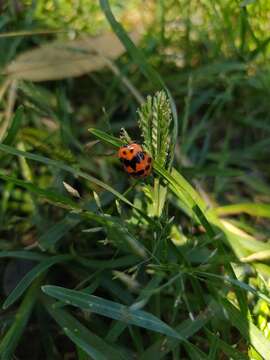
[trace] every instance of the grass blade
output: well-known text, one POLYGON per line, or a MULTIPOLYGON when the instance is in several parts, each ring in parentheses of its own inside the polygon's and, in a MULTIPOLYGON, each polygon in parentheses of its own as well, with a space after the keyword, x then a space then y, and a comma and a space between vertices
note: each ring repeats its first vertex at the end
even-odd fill
POLYGON ((21 123, 23 119, 23 106, 19 106, 12 120, 11 125, 5 138, 2 142, 6 145, 12 145, 17 134, 20 128, 21 123))
POLYGON ((124 143, 121 139, 119 139, 102 131, 98 129, 93 128, 89 128, 88 131, 106 144, 109 144, 117 148, 125 144, 124 143))
POLYGON ((34 280, 46 271, 52 266, 56 264, 57 263, 67 261, 72 259, 72 255, 61 255, 57 256, 51 257, 42 261, 25 275, 18 284, 9 295, 5 301, 3 305, 3 309, 6 309, 14 303, 24 292, 34 280))
POLYGON ((235 348, 219 338, 218 336, 214 334, 207 330, 206 330, 209 337, 215 341, 217 345, 228 357, 229 358, 236 360, 249 360, 249 357, 245 355, 245 354, 238 351, 235 348))
POLYGON ((96 296, 90 295, 80 291, 76 291, 56 286, 51 286, 43 286, 42 289, 46 294, 66 303, 78 307, 82 309, 86 309, 98 314, 133 325, 141 327, 179 339, 182 339, 176 331, 156 317, 147 312, 139 310, 134 310, 128 307, 118 303, 101 298, 96 296))
MULTIPOLYGON (((186 340, 190 337, 197 333, 205 325, 209 322, 214 315, 210 312, 205 312, 200 315, 194 320, 189 319, 185 320, 180 324, 176 327, 176 331, 186 340)), ((170 339, 166 342, 166 346, 163 346, 164 342, 164 339, 160 339, 153 344, 144 352, 140 358, 140 360, 150 360, 152 359, 159 360, 166 356, 169 352, 174 350, 179 343, 176 339, 170 339)))
POLYGON ((33 183, 22 180, 12 177, 6 175, 2 173, 0 173, 0 179, 17 185, 39 196, 56 205, 73 210, 74 209, 80 209, 80 207, 76 202, 65 196, 47 189, 42 189, 33 184, 33 183))
POLYGON ((81 216, 77 214, 71 213, 72 214, 67 214, 63 219, 50 227, 39 237, 38 242, 40 244, 41 248, 45 250, 50 248, 56 245, 57 242, 67 234, 68 234, 70 230, 77 226, 82 220, 81 216))
POLYGON ((245 213, 252 216, 270 218, 270 204, 262 204, 246 203, 242 203, 240 204, 236 204, 219 207, 215 209, 216 213, 221 216, 233 215, 238 214, 245 213))
POLYGON ((265 301, 270 305, 270 297, 265 294, 257 289, 254 288, 250 286, 250 285, 236 279, 234 279, 228 276, 221 276, 221 275, 204 272, 195 272, 203 277, 215 279, 220 280, 225 283, 227 282, 232 285, 241 289, 245 291, 245 292, 249 292, 257 296, 265 301))
POLYGON ((270 249, 267 250, 259 251, 252 254, 248 256, 242 258, 241 261, 244 262, 248 263, 249 262, 262 261, 266 261, 270 259, 270 249))
POLYGON ((266 339, 262 332, 251 322, 251 320, 244 317, 240 311, 228 300, 223 298, 221 301, 222 304, 226 310, 230 320, 234 326, 238 329, 241 334, 258 352, 263 358, 268 359, 270 352, 270 340, 266 339))
POLYGON ((120 23, 116 21, 116 20, 111 10, 109 2, 106 0, 100 0, 100 5, 105 15, 113 30, 120 40, 125 47, 129 54, 132 58, 137 64, 140 68, 142 72, 147 78, 151 82, 158 88, 164 88, 165 86, 162 80, 156 71, 153 70, 147 63, 142 53, 134 44, 120 23))
POLYGON ((55 321, 59 324, 65 333, 74 343, 95 360, 105 360, 109 358, 115 360, 126 359, 125 355, 108 344, 101 338, 92 332, 79 322, 76 318, 69 314, 66 310, 62 309, 47 301, 44 301, 47 310, 55 321))
POLYGON ((0 354, 2 360, 8 360, 12 359, 12 355, 20 340, 23 332, 26 326, 40 289, 40 286, 42 279, 40 278, 34 281, 29 289, 26 294, 18 310, 16 315, 15 320, 12 325, 2 339, 0 346, 0 354))
POLYGON ((0 254, 0 258, 11 258, 24 259, 36 261, 41 261, 47 258, 47 256, 43 254, 30 251, 26 251, 22 250, 20 251, 1 251, 0 254))

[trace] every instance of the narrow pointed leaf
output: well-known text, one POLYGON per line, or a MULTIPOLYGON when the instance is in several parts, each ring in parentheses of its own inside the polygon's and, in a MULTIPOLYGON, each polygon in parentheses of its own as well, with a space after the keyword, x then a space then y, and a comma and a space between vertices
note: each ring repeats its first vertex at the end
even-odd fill
POLYGON ((46 294, 55 298, 65 303, 78 307, 82 309, 91 311, 100 315, 124 322, 131 325, 135 325, 141 327, 179 339, 181 339, 179 334, 165 323, 156 317, 149 313, 141 310, 133 310, 130 308, 121 304, 95 296, 86 294, 86 293, 80 291, 76 291, 56 286, 51 286, 43 286, 42 289, 46 294))
POLYGON ((0 346, 0 353, 1 359, 5 360, 9 360, 13 358, 14 352, 21 338, 23 332, 26 326, 30 316, 38 294, 40 290, 41 279, 36 279, 27 292, 18 310, 17 311, 15 319, 13 323, 7 332, 2 339, 0 346))
POLYGON ((231 302, 226 299, 221 299, 222 304, 225 308, 228 314, 230 320, 234 326, 238 329, 241 334, 246 340, 248 342, 254 347, 263 358, 268 359, 270 352, 270 340, 266 339, 264 335, 252 322, 252 321, 242 314, 240 310, 235 307, 231 302))
POLYGON ((23 120, 23 106, 19 106, 13 118, 10 126, 7 132, 7 134, 3 141, 4 144, 8 145, 12 145, 17 134, 20 128, 22 120, 23 120))
POLYGON ((52 266, 56 264, 57 263, 67 261, 72 259, 72 255, 58 255, 60 256, 55 256, 44 260, 42 261, 28 272, 20 281, 18 284, 9 295, 5 301, 3 305, 3 309, 6 309, 14 303, 24 292, 31 284, 34 280, 46 271, 52 266))
POLYGON ((61 327, 66 335, 78 346, 90 356, 95 360, 105 360, 109 358, 113 360, 124 360, 126 356, 112 346, 108 344, 101 338, 88 329, 83 325, 74 317, 65 310, 58 307, 46 301, 45 304, 46 308, 52 317, 61 327))

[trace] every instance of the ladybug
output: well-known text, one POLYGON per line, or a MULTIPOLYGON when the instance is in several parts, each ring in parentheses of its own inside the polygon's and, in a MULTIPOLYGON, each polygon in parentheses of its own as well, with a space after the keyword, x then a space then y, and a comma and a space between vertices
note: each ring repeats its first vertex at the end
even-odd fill
POLYGON ((125 171, 132 176, 140 178, 143 178, 147 176, 151 173, 152 165, 152 159, 143 149, 140 144, 135 143, 130 144, 121 147, 118 152, 118 156, 123 165, 125 171))

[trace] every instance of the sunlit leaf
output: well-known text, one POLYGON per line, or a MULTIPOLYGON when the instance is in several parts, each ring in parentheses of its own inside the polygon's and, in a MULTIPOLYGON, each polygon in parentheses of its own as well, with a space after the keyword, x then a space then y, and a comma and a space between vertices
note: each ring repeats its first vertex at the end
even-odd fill
POLYGON ((246 313, 245 316, 241 311, 236 308, 231 302, 226 299, 222 299, 221 301, 227 312, 230 320, 234 326, 238 329, 241 334, 246 340, 248 342, 254 346, 254 347, 263 358, 267 359, 270 353, 270 340, 266 339, 264 335, 253 323, 246 313))
POLYGON ((239 204, 236 204, 219 207, 215 209, 216 213, 221 216, 225 216, 238 214, 245 213, 252 216, 265 217, 270 218, 270 205, 268 204, 263 204, 255 203, 257 204, 251 203, 243 203, 239 204))

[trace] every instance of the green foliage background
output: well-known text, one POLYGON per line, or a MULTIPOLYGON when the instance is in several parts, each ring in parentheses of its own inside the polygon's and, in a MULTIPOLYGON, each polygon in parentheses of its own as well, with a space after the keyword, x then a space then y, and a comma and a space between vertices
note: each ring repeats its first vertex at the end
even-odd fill
MULTIPOLYGON (((269 232, 270 203, 269 168, 270 122, 269 21, 270 1, 189 0, 129 1, 15 1, 1 2, 0 35, 0 121, 1 201, 0 208, 1 328, 0 355, 1 359, 173 359, 270 359, 269 232), (120 56, 108 59, 106 65, 74 77, 68 71, 63 79, 31 82, 23 71, 15 79, 7 70, 20 61, 19 55, 57 40, 63 45, 87 36, 101 36, 108 31, 114 32, 127 51, 120 56), (145 180, 133 180, 123 173, 116 155, 118 147, 124 142, 118 137, 122 126, 135 141, 144 142, 154 157, 153 174, 145 180), (135 46, 127 34, 136 28, 144 31, 135 46), (155 131, 165 140, 155 144, 155 131)), ((30 71, 37 65, 29 52, 30 71)), ((91 61, 92 51, 83 54, 91 61)))

